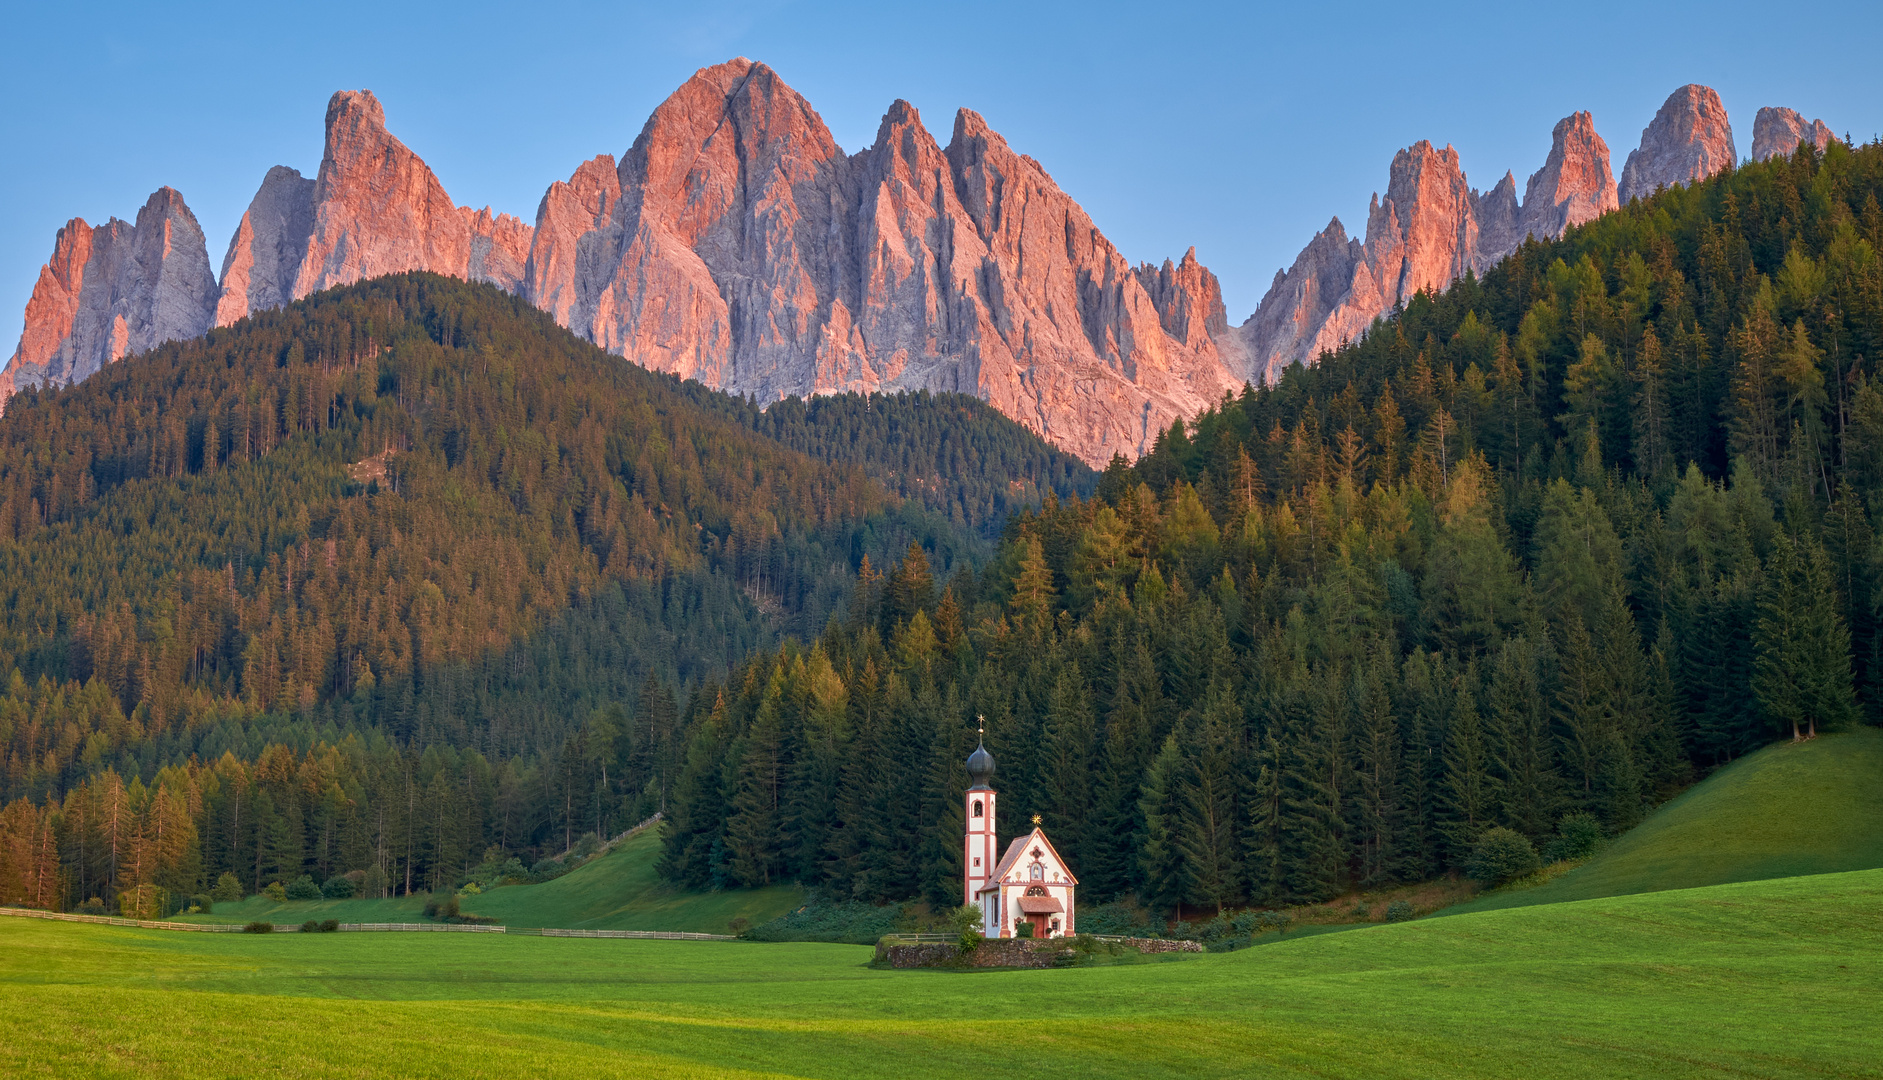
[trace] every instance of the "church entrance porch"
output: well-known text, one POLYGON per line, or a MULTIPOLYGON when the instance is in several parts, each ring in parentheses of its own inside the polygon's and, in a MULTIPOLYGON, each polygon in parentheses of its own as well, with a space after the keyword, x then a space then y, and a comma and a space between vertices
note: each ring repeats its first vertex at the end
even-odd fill
POLYGON ((1032 924, 1035 938, 1045 938, 1059 935, 1064 911, 1064 907, 1058 899, 1047 894, 1044 888, 1035 886, 1028 889, 1026 894, 1019 898, 1018 905, 1022 919, 1032 924))

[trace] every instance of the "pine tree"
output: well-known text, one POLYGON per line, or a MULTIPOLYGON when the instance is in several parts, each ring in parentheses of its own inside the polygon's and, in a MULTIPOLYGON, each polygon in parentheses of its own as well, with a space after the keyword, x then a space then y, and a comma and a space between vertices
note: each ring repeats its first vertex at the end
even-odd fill
POLYGON ((1062 668, 1054 686, 1046 724, 1043 759, 1044 801, 1041 814, 1060 854, 1078 866, 1090 866, 1094 836, 1093 763, 1095 736, 1093 710, 1077 663, 1062 668))
POLYGON ((1350 802, 1349 831, 1354 843, 1359 885, 1370 888, 1396 881, 1402 870, 1401 846, 1405 827, 1405 815, 1400 787, 1400 772, 1403 753, 1398 724, 1386 686, 1393 673, 1390 655, 1381 655, 1374 664, 1356 676, 1355 702, 1357 707, 1355 797, 1350 802))
POLYGON ((1759 706, 1776 728, 1789 727, 1792 740, 1816 736, 1819 724, 1833 729, 1854 720, 1856 713, 1852 684, 1849 637, 1840 617, 1828 557, 1816 542, 1777 536, 1758 602, 1758 616, 1753 629, 1754 658, 1751 687, 1759 706))
POLYGON ((1215 906, 1218 912, 1239 897, 1241 877, 1237 837, 1238 803, 1235 734, 1242 726, 1242 713, 1226 683, 1218 683, 1211 691, 1201 712, 1193 713, 1184 728, 1185 760, 1179 774, 1178 823, 1173 831, 1176 846, 1184 861, 1185 901, 1215 906))
POLYGON ((1476 670, 1468 667, 1453 697, 1453 709, 1446 735, 1441 803, 1442 811, 1441 824, 1447 859, 1453 866, 1462 866, 1481 832, 1492 823, 1492 786, 1489 755, 1486 749, 1474 691, 1476 670))

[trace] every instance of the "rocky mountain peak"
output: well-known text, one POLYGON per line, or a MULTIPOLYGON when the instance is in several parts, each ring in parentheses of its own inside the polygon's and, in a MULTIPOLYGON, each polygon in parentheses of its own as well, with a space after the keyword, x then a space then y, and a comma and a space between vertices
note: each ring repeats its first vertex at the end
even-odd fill
POLYGON ((1621 203, 1648 196, 1662 186, 1692 183, 1738 163, 1728 116, 1715 90, 1693 83, 1675 90, 1643 131, 1640 146, 1629 154, 1620 182, 1618 196, 1621 203))
POLYGON ((42 269, 27 307, 21 341, 0 379, 0 403, 15 390, 32 385, 63 385, 85 378, 109 363, 167 342, 199 336, 212 324, 218 292, 200 226, 179 191, 165 186, 152 194, 130 224, 115 217, 95 228, 76 217, 58 232, 52 257, 42 269))
POLYGON ((1337 217, 1305 247, 1291 268, 1279 273, 1256 311, 1240 329, 1250 370, 1256 377, 1273 379, 1288 364, 1311 362, 1323 352, 1360 336, 1377 319, 1422 290, 1438 292, 1469 270, 1481 273, 1514 251, 1529 234, 1549 239, 1618 205, 1606 144, 1595 131, 1592 115, 1580 111, 1556 123, 1545 165, 1531 176, 1521 203, 1511 171, 1483 195, 1470 188, 1455 150, 1422 140, 1399 151, 1392 160, 1385 196, 1375 195, 1370 204, 1364 245, 1348 238, 1337 217))
POLYGON ((1595 130, 1591 113, 1582 110, 1556 123, 1552 133, 1552 147, 1543 167, 1529 178, 1523 202, 1523 232, 1540 237, 1558 237, 1571 226, 1580 225, 1619 207, 1618 187, 1611 173, 1608 145, 1595 130))
POLYGON ((287 166, 271 167, 239 223, 223 260, 221 293, 214 320, 218 326, 228 326, 255 311, 279 307, 294 300, 296 282, 313 229, 316 181, 287 166))
POLYGON ((1806 121, 1798 111, 1782 107, 1763 107, 1756 113, 1751 158, 1756 161, 1763 161, 1775 156, 1788 156, 1795 151, 1800 142, 1810 143, 1821 152, 1833 141, 1837 141, 1828 126, 1821 120, 1806 121))

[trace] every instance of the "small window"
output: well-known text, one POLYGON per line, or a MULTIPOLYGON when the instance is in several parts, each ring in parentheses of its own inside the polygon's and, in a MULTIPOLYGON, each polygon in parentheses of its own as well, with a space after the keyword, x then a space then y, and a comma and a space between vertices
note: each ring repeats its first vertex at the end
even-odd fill
POLYGON ((975 800, 972 805, 972 816, 976 818, 984 817, 984 806, 982 800, 975 800))
POLYGON ((980 868, 982 864, 981 858, 977 857, 973 859, 973 866, 976 868, 980 868))

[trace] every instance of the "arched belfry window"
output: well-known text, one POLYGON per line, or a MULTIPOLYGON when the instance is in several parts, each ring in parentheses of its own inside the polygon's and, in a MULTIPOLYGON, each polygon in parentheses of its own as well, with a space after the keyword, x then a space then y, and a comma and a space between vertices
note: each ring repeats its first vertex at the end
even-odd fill
POLYGON ((972 803, 972 816, 976 818, 984 817, 984 805, 982 801, 977 799, 972 803))

